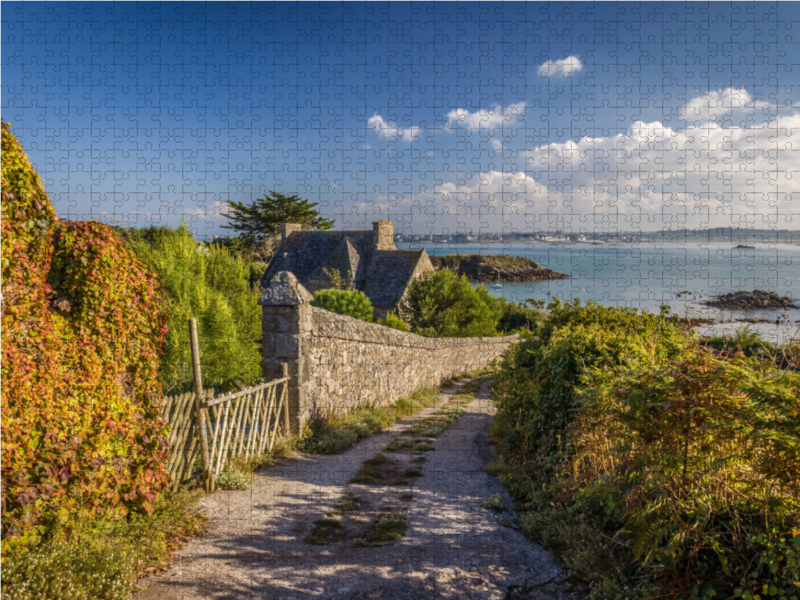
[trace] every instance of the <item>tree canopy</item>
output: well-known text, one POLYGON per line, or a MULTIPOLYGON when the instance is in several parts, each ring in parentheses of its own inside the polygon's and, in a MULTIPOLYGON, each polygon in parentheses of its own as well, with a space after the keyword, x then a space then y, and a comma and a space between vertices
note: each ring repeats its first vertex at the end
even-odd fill
POLYGON ((308 229, 319 230, 328 230, 334 225, 334 221, 322 217, 316 207, 319 203, 313 203, 303 199, 296 195, 289 196, 272 191, 269 192, 249 205, 233 201, 228 202, 230 210, 227 216, 230 224, 223 227, 237 231, 244 242, 254 245, 259 245, 273 237, 279 225, 283 223, 299 223, 308 229))
POLYGON ((373 318, 373 307, 370 301, 362 291, 352 290, 330 289, 321 289, 314 293, 314 299, 312 306, 323 308, 332 312, 353 317, 368 322, 372 322, 373 318))
POLYGON ((257 341, 261 334, 261 311, 257 304, 259 293, 250 284, 251 267, 222 246, 198 246, 189 230, 182 224, 178 229, 157 226, 129 231, 125 239, 142 262, 159 275, 170 307, 170 325, 162 351, 160 372, 165 392, 169 394, 181 393, 192 389, 193 381, 189 336, 187 324, 190 316, 197 319, 202 365, 203 386, 231 392, 241 385, 252 385, 261 381, 261 358, 257 341))
POLYGON ((411 282, 401 307, 401 313, 408 318, 413 332, 430 337, 477 337, 498 335, 497 326, 505 307, 505 302, 490 295, 484 286, 473 287, 464 275, 460 278, 450 270, 442 270, 437 272, 429 272, 411 282))

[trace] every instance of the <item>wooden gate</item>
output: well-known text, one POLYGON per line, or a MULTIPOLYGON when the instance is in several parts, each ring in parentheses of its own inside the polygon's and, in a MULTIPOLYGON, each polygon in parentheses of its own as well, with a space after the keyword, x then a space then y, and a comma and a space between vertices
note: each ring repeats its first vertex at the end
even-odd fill
POLYGON ((162 414, 171 429, 167 440, 170 449, 167 465, 174 489, 192 475, 196 461, 200 459, 204 485, 208 491, 213 491, 216 476, 223 470, 227 462, 238 457, 246 458, 271 453, 278 433, 279 421, 283 421, 282 434, 287 437, 290 432, 288 404, 288 364, 283 362, 281 378, 218 397, 211 391, 202 390, 199 349, 195 319, 189 319, 195 392, 164 398, 162 414))
MULTIPOLYGON (((208 473, 203 473, 205 479, 214 480, 224 468, 227 462, 236 457, 248 457, 271 453, 278 435, 289 435, 289 418, 287 398, 288 380, 288 365, 283 364, 284 377, 248 388, 238 392, 216 397, 212 391, 205 391, 201 410, 206 411, 205 427, 208 447, 209 464, 208 473)), ((191 477, 193 467, 201 455, 201 436, 194 404, 195 392, 164 398, 163 416, 172 428, 167 439, 170 449, 167 466, 174 488, 191 477)))

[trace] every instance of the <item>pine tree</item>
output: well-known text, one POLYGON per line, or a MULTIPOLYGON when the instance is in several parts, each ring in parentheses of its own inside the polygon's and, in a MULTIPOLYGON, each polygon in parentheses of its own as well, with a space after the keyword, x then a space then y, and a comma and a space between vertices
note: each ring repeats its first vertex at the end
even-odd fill
POLYGON ((319 203, 312 203, 295 195, 289 196, 271 191, 249 205, 233 201, 229 201, 230 212, 227 216, 230 224, 223 227, 237 231, 245 243, 249 245, 260 245, 274 236, 280 224, 285 223, 298 223, 309 229, 316 230, 328 230, 334 225, 334 221, 323 218, 315 208, 319 203))

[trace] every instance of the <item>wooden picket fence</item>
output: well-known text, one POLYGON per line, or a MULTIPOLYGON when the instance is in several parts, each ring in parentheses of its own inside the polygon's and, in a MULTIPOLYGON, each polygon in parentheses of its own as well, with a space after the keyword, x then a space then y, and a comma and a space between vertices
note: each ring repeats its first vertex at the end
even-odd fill
POLYGON ((199 404, 195 402, 196 392, 166 397, 163 404, 163 415, 171 427, 168 439, 170 450, 167 466, 174 489, 191 476, 193 467, 201 453, 203 443, 207 446, 208 459, 207 469, 203 468, 203 476, 210 490, 214 490, 214 480, 225 467, 226 463, 236 457, 246 458, 272 452, 281 425, 281 435, 289 435, 289 418, 287 397, 289 377, 288 365, 283 363, 283 377, 236 392, 218 397, 210 390, 202 391, 203 401, 199 404), (198 427, 197 405, 203 413, 201 421, 205 427, 198 427))

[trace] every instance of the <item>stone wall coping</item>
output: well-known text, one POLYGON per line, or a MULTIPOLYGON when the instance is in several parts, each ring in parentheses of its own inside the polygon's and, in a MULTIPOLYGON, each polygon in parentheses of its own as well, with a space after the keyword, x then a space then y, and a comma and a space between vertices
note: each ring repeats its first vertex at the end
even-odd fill
POLYGON ((258 305, 265 306, 297 306, 309 303, 313 301, 313 296, 305 287, 300 284, 292 272, 284 271, 276 273, 258 301, 258 305))
POLYGON ((404 332, 381 325, 364 321, 348 316, 335 313, 318 307, 310 306, 314 335, 318 337, 384 345, 391 345, 433 350, 437 349, 463 346, 505 344, 514 343, 519 340, 519 335, 515 334, 507 336, 462 338, 430 338, 408 332, 404 332))

